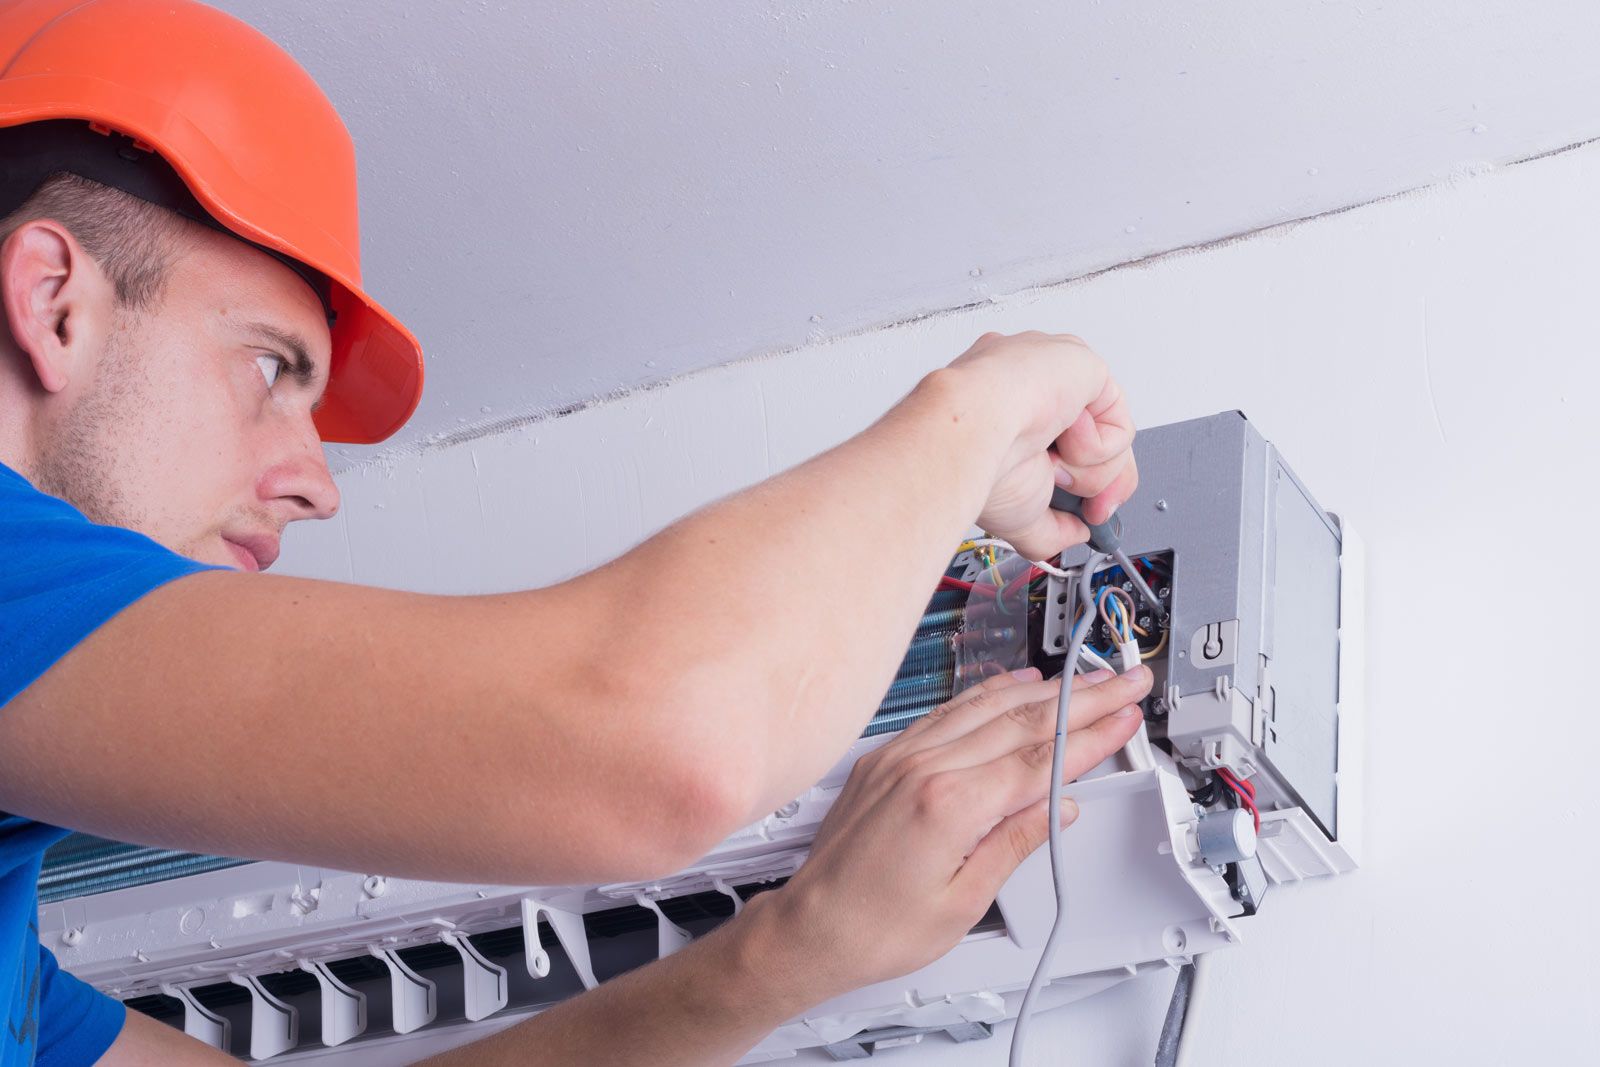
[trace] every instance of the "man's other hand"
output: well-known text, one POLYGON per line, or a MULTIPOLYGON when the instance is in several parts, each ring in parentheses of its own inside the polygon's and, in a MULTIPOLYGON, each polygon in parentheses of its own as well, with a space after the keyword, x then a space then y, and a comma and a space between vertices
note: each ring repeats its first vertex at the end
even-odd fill
POLYGON ((1049 510, 1052 488, 1059 484, 1085 499, 1085 518, 1099 524, 1134 493, 1138 480, 1132 450, 1134 426, 1121 389, 1101 358, 1075 336, 1030 332, 1014 335, 986 334, 947 368, 929 377, 949 390, 944 403, 957 419, 978 417, 1013 437, 998 469, 978 522, 986 531, 1013 544, 1023 555, 1036 560, 1047 559, 1088 538, 1086 526, 1075 517, 1049 510))
MULTIPOLYGON (((991 679, 966 691, 858 761, 817 836, 809 859, 770 903, 783 912, 782 925, 826 997, 907 973, 944 955, 982 918, 1011 872, 1049 837, 1047 804, 1059 681, 1043 681, 1031 670, 991 679)), ((1142 667, 1120 677, 1101 672, 1076 679, 1064 764, 1068 782, 1125 745, 1142 721, 1137 703, 1150 691, 1151 674, 1142 667)), ((1077 818, 1077 808, 1068 800, 1063 803, 1063 825, 1077 818)))

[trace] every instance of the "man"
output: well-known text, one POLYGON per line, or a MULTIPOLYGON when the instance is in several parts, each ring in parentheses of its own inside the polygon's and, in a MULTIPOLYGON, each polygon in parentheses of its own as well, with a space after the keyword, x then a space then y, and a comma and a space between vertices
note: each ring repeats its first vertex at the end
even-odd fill
MULTIPOLYGON (((335 114, 305 73, 260 34, 191 0, 20 0, 0 7, 0 523, 0 769, 0 962, 0 997, 10 1021, 0 1064, 208 1064, 227 1058, 59 973, 32 926, 40 853, 68 827, 146 844, 424 877, 517 884, 630 880, 665 875, 810 785, 859 733, 885 688, 950 548, 974 520, 1039 559, 1085 537, 1081 523, 1046 509, 1052 484, 1071 484, 1099 520, 1133 491, 1132 423, 1104 364, 1074 337, 987 335, 860 435, 821 457, 684 519, 609 565, 551 589, 448 599, 263 575, 289 522, 334 515, 339 500, 318 440, 379 441, 413 410, 422 378, 416 342, 359 288, 352 151, 335 114), (685 600, 682 577, 716 559, 716 587, 685 600), (360 780, 343 772, 353 760, 407 772, 360 780), (851 588, 849 634, 834 627, 838 587, 851 588), (837 553, 844 541, 883 547, 882 554, 837 553)), ((643 1063, 732 1062, 776 1024, 837 993, 913 970, 945 953, 985 911, 1005 877, 1044 840, 1056 687, 1025 671, 967 692, 859 763, 798 874, 707 938, 436 1063, 643 1063)), ((1150 676, 1081 680, 1066 760, 1069 776, 1093 766, 1132 736, 1150 676)))

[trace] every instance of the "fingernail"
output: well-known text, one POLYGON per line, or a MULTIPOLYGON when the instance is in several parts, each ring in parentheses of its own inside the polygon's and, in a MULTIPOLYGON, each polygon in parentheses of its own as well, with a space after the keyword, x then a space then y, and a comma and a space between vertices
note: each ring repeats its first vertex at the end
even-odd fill
POLYGON ((1075 801, 1068 797, 1062 797, 1060 811, 1062 826, 1069 825, 1076 820, 1081 811, 1075 801))
POLYGON ((1113 671, 1102 668, 1087 673, 1082 676, 1087 683, 1093 684, 1097 684, 1115 676, 1113 671))
POLYGON ((1125 676, 1135 681, 1142 681, 1149 675, 1150 671, 1148 667, 1140 664, 1127 671, 1125 676))
POLYGON ((1039 671, 1035 668, 1030 667, 1011 671, 1011 676, 1018 679, 1030 679, 1040 677, 1039 671))
POLYGON ((1071 489, 1073 482, 1073 478, 1070 472, 1058 465, 1055 468, 1055 484, 1064 489, 1071 489))
POLYGON ((1130 717, 1142 711, 1137 705, 1128 705, 1115 712, 1115 717, 1122 718, 1130 717))

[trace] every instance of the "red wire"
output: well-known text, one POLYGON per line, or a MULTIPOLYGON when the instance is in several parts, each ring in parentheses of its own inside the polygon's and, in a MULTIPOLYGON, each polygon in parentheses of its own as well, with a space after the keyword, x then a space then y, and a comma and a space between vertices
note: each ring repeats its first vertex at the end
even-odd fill
POLYGON ((1259 833, 1260 829, 1260 812, 1254 801, 1254 786, 1235 777, 1232 773, 1222 768, 1218 768, 1216 774, 1237 796, 1244 807, 1251 812, 1253 818, 1255 830, 1259 833))
MULTIPOLYGON (((947 576, 941 576, 938 588, 970 592, 977 591, 985 595, 994 595, 997 586, 989 583, 973 583, 947 576)), ((1001 595, 1008 594, 1022 584, 1028 583, 1045 573, 1035 566, 1024 575, 1020 575, 1007 583, 1001 589, 1001 595)))
POLYGON ((1038 577, 1045 573, 1039 568, 1035 566, 1029 569, 1026 573, 1019 575, 1006 584, 1002 593, 1002 597, 1009 595, 1019 587, 1027 587, 1038 577))

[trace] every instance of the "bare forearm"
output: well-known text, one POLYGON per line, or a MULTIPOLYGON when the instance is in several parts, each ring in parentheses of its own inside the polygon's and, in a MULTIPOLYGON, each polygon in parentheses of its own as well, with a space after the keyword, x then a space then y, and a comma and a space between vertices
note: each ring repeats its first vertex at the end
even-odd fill
POLYGON ((753 816, 782 802, 815 780, 861 730, 887 686, 953 546, 978 515, 1007 443, 961 395, 947 377, 924 384, 880 422, 826 454, 690 517, 593 576, 594 583, 626 586, 637 609, 622 624, 631 669, 642 678, 671 680, 647 696, 661 712, 702 733, 704 753, 730 752, 752 775, 753 816))
POLYGON ((699 1067, 733 1063, 775 1027, 822 999, 820 991, 807 987, 806 967, 795 967, 775 915, 763 911, 764 899, 756 898, 742 916, 669 957, 611 981, 490 1038, 425 1061, 426 1067, 490 1067, 537 1062, 699 1067))
MULTIPOLYGON (((635 880, 682 867, 743 822, 790 798, 819 776, 856 735, 885 689, 953 542, 982 509, 989 526, 1043 556, 1069 542, 1044 509, 1051 477, 1046 449, 1070 420, 1091 437, 1102 420, 1084 405, 1116 394, 1092 353, 1038 340, 983 340, 962 358, 975 378, 941 370, 877 424, 832 452, 686 519, 603 569, 547 589, 482 597, 423 596, 330 583, 221 573, 196 574, 153 591, 106 623, 9 704, 0 720, 0 808, 58 825, 168 847, 452 880, 516 883, 635 880), (352 760, 378 772, 351 776, 352 760)), ((1072 473, 1075 492, 1094 495, 1116 465, 1091 448, 1072 473)), ((1132 491, 1129 475, 1100 502, 1108 508, 1132 491)))

